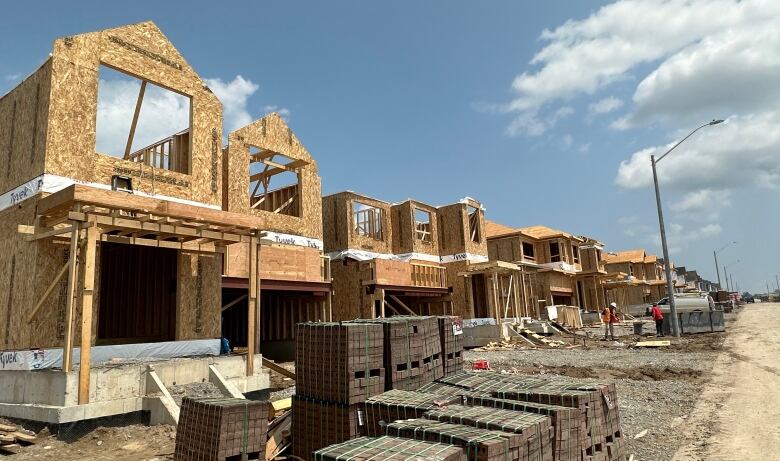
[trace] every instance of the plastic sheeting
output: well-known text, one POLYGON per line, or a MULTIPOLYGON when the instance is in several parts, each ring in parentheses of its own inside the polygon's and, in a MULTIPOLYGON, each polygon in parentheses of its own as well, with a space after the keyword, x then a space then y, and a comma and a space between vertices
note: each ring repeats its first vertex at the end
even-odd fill
MULTIPOLYGON (((122 359, 160 359, 197 356, 215 356, 220 354, 220 339, 206 339, 202 340, 177 341, 119 345, 97 346, 91 347, 91 364, 96 365, 122 359)), ((63 349, 37 349, 39 350, 15 351, 0 352, 0 371, 13 370, 34 370, 52 368, 62 368, 63 349)), ((80 364, 80 348, 74 348, 73 355, 73 364, 80 364)))
POLYGON ((291 245, 315 248, 319 250, 323 250, 323 241, 318 239, 304 237, 296 235, 279 233, 268 231, 262 231, 259 238, 279 244, 291 245))
POLYGON ((362 261, 366 261, 374 259, 381 259, 401 261, 407 262, 413 260, 418 260, 444 264, 459 261, 467 261, 476 263, 488 261, 488 257, 469 253, 462 253, 451 255, 440 256, 418 253, 392 254, 378 253, 360 250, 349 249, 344 251, 332 252, 328 254, 332 260, 340 260, 346 258, 362 261))

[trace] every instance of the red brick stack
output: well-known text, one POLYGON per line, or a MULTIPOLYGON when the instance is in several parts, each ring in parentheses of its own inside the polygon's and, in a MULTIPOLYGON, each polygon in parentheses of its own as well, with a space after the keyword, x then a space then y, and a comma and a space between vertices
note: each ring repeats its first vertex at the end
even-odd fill
POLYGON ((459 372, 463 371, 463 338, 461 321, 459 317, 447 316, 438 316, 439 333, 441 342, 442 364, 443 364, 444 376, 449 376, 459 372))
POLYGON ((185 397, 182 402, 175 443, 174 460, 189 461, 221 461, 243 455, 247 455, 251 458, 264 457, 268 422, 268 402, 264 402, 232 398, 191 398, 185 397))
POLYGON ((366 461, 370 460, 393 461, 425 460, 446 461, 465 461, 464 453, 461 448, 451 445, 384 436, 379 438, 363 437, 338 444, 317 451, 314 456, 316 461, 366 461))
POLYGON ((357 437, 362 434, 361 423, 362 403, 369 397, 384 391, 385 370, 383 366, 384 332, 382 326, 377 324, 339 323, 304 323, 296 326, 296 394, 293 399, 293 452, 296 457, 311 461, 314 451, 323 447, 357 437))

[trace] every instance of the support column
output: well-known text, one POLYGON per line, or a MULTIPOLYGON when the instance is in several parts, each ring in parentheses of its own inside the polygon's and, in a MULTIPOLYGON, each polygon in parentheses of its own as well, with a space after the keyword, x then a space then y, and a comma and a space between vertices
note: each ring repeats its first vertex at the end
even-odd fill
POLYGON ((385 304, 385 290, 381 288, 380 293, 380 302, 381 316, 382 318, 386 318, 385 304))
POLYGON ((69 253, 69 265, 67 287, 66 314, 65 323, 65 343, 63 349, 63 366, 62 368, 65 373, 72 371, 73 330, 73 316, 76 287, 78 273, 78 261, 80 230, 80 223, 73 221, 73 229, 71 232, 71 237, 69 253))
POLYGON ((80 354, 78 403, 81 404, 89 403, 91 360, 92 327, 95 275, 96 249, 99 233, 94 218, 90 218, 86 232, 86 245, 85 249, 82 297, 81 339, 80 354))
POLYGON ((246 370, 246 375, 251 377, 254 373, 254 362, 255 348, 257 333, 256 316, 258 293, 257 267, 258 255, 258 241, 257 237, 251 237, 249 245, 249 290, 247 316, 247 347, 246 370))
POLYGON ((494 311, 496 318, 497 325, 501 326, 500 311, 500 305, 498 289, 498 281, 497 274, 493 272, 492 276, 493 296, 494 307, 494 311))
MULTIPOLYGON (((467 297, 468 307, 471 313, 472 318, 476 317, 475 306, 474 308, 473 288, 473 284, 471 276, 465 276, 465 280, 464 283, 467 297)), ((454 306, 451 306, 451 313, 454 314, 454 306)))

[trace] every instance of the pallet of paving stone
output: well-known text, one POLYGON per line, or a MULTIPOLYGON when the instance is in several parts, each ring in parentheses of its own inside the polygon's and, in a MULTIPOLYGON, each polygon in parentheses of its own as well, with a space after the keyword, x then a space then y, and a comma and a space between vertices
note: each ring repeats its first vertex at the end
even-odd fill
POLYGON ((371 324, 310 322, 296 325, 296 392, 301 395, 328 401, 352 404, 363 402, 368 397, 385 391, 384 346, 384 331, 381 325, 371 324))
POLYGON ((443 376, 443 370, 438 321, 436 317, 428 316, 394 316, 389 318, 352 320, 351 323, 374 323, 382 325, 384 332, 384 351, 385 389, 414 390, 443 376))
POLYGON ((493 395, 497 398, 564 406, 577 409, 584 417, 586 429, 586 433, 582 448, 583 456, 599 456, 607 452, 609 443, 609 449, 615 456, 607 459, 618 459, 624 454, 620 451, 623 446, 616 390, 614 384, 598 384, 577 382, 569 379, 552 379, 546 384, 532 388, 509 390, 494 391, 493 395))
POLYGON ((492 392, 504 390, 510 390, 530 388, 546 385, 547 381, 543 378, 538 377, 513 374, 507 374, 490 371, 461 371, 452 375, 443 377, 437 381, 438 383, 461 388, 468 391, 473 395, 479 395, 490 396, 492 392))
POLYGON ((463 345, 462 322, 460 317, 450 316, 438 316, 438 320, 443 369, 443 375, 446 376, 452 375, 463 370, 463 345))
POLYGON ((302 396, 294 395, 292 403, 292 431, 293 453, 296 457, 306 460, 313 460, 314 452, 324 447, 362 436, 364 429, 364 419, 362 406, 357 404, 352 405, 323 401, 302 396))
POLYGON ((538 414, 476 406, 451 405, 444 408, 431 410, 423 415, 427 419, 465 425, 481 428, 515 433, 523 436, 524 441, 521 445, 520 459, 538 461, 553 461, 553 446, 554 430, 550 417, 538 414))
POLYGON ((315 461, 366 461, 370 460, 393 461, 423 460, 430 461, 465 461, 465 455, 462 448, 452 445, 384 436, 377 438, 363 437, 327 447, 317 451, 314 456, 315 461))
POLYGON ((246 454, 250 459, 264 459, 268 422, 268 402, 264 402, 233 398, 193 398, 185 397, 182 402, 175 443, 174 460, 189 461, 221 461, 246 454))
POLYGON ((553 442, 554 460, 559 461, 576 461, 582 458, 583 445, 586 439, 586 425, 584 416, 578 409, 561 406, 494 398, 493 397, 465 396, 466 404, 473 406, 483 406, 538 414, 550 417, 555 433, 553 442))
POLYGON ((411 419, 392 422, 387 427, 387 435, 412 439, 446 443, 458 446, 464 450, 468 461, 514 461, 522 459, 524 438, 522 435, 508 432, 485 429, 469 426, 426 419, 411 419))
POLYGON ((460 396, 442 396, 421 392, 398 390, 391 390, 379 395, 371 397, 364 404, 365 409, 366 429, 365 435, 372 436, 379 436, 385 433, 384 426, 388 423, 398 420, 420 418, 428 411, 447 407, 448 405, 457 404, 462 400, 460 396))

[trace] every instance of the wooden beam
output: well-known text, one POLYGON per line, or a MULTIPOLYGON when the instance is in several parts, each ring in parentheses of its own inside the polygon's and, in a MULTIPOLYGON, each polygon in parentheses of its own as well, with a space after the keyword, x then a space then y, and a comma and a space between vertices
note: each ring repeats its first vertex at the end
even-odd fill
POLYGON ((221 310, 223 312, 238 303, 247 298, 248 298, 248 294, 244 294, 235 299, 222 307, 221 310))
POLYGON ((30 323, 39 310, 53 290, 57 286, 67 270, 70 266, 70 260, 63 265, 63 266, 58 272, 50 284, 41 296, 36 304, 27 316, 26 321, 30 323))
POLYGON ((18 225, 18 232, 26 234, 25 239, 27 241, 35 241, 47 238, 69 233, 73 230, 73 225, 69 226, 45 230, 33 226, 32 233, 30 231, 30 226, 18 225))
POLYGON ((76 288, 77 269, 78 263, 79 241, 80 233, 78 224, 74 226, 71 235, 68 265, 69 266, 67 288, 66 310, 65 321, 65 343, 63 349, 63 371, 67 373, 72 370, 73 329, 74 303, 76 288))
POLYGON ((250 158, 254 160, 259 160, 267 158, 272 157, 278 154, 277 152, 271 150, 265 149, 253 154, 250 154, 250 158))
POLYGON ((81 343, 80 352, 79 381, 78 401, 80 405, 89 403, 92 327, 95 275, 96 249, 99 238, 99 230, 92 221, 86 232, 86 239, 82 293, 81 343))
POLYGON ((418 315, 397 297, 394 295, 389 295, 389 297, 393 300, 401 307, 410 315, 418 315))
POLYGON ((248 270, 249 280, 247 319, 247 340, 246 375, 251 377, 254 373, 255 338, 257 333, 256 322, 256 309, 258 293, 257 287, 258 277, 257 259, 258 253, 258 245, 256 237, 252 237, 249 247, 249 266, 248 270))
POLYGON ((134 136, 136 130, 144 95, 147 82, 146 80, 142 80, 139 92, 129 133, 125 151, 124 156, 125 160, 129 158, 131 152, 132 144, 134 136))
POLYGON ((296 380, 296 374, 267 359, 263 358, 262 361, 262 366, 267 368, 293 380, 296 380))

